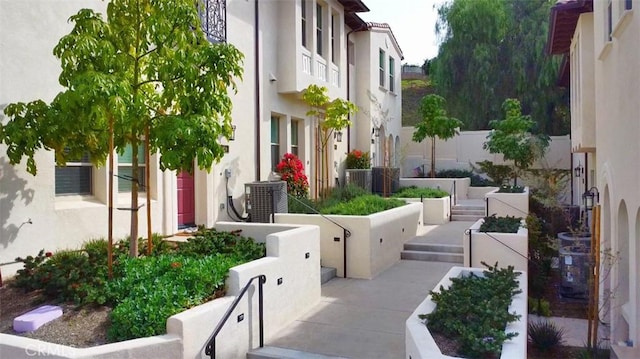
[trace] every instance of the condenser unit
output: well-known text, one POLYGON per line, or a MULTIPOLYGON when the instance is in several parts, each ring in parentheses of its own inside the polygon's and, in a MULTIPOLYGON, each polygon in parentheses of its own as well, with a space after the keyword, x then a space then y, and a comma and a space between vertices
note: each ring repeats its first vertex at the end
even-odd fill
POLYGON ((272 213, 288 213, 287 189, 287 185, 285 181, 263 181, 259 182, 245 183, 245 190, 246 210, 250 217, 251 222, 269 223, 272 222, 271 217, 272 213))

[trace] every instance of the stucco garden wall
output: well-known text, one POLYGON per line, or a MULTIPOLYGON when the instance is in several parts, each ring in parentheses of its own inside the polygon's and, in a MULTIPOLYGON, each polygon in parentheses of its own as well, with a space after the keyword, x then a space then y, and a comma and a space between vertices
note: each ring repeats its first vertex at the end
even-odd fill
POLYGON ((454 205, 459 200, 466 200, 467 198, 468 189, 470 186, 470 178, 418 178, 400 177, 400 187, 407 187, 414 186, 420 188, 436 188, 450 193, 454 205))
POLYGON ((463 236, 464 264, 473 267, 483 267, 481 261, 493 266, 497 261, 500 267, 514 266, 515 270, 528 271, 528 230, 524 226, 524 220, 517 233, 502 233, 490 232, 486 233, 477 231, 485 219, 480 219, 471 226, 463 236))
POLYGON ((525 187, 523 193, 501 193, 496 189, 490 192, 485 195, 487 209, 487 213, 489 216, 494 214, 499 217, 511 216, 523 218, 527 217, 529 210, 529 187, 525 187))
POLYGON ((371 279, 400 260, 400 253, 405 242, 416 235, 420 212, 422 206, 418 203, 413 203, 396 208, 366 216, 328 215, 324 216, 307 214, 289 214, 279 213, 275 215, 277 223, 300 224, 312 224, 320 227, 320 240, 322 265, 336 268, 338 276, 344 276, 343 254, 344 250, 344 230, 327 219, 328 218, 346 228, 351 232, 351 236, 346 239, 347 249, 347 277, 356 278, 371 279))
POLYGON ((442 224, 446 223, 450 220, 451 212, 451 197, 448 196, 443 198, 423 198, 422 200, 419 198, 400 198, 409 203, 421 203, 423 207, 422 210, 422 220, 421 224, 426 225, 442 224))

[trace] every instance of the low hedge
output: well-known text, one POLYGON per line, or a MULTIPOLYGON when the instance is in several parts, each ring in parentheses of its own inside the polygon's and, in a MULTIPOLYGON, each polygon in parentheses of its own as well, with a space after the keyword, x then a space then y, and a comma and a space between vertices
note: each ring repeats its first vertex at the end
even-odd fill
POLYGON ((386 199, 376 195, 365 195, 354 198, 350 201, 337 203, 331 206, 322 209, 320 213, 325 214, 348 215, 357 215, 364 216, 402 206, 406 204, 404 201, 394 198, 386 199))
POLYGON ((441 198, 449 196, 449 193, 443 190, 431 188, 419 188, 415 186, 408 187, 403 187, 399 189, 399 191, 393 194, 392 197, 397 198, 441 198))

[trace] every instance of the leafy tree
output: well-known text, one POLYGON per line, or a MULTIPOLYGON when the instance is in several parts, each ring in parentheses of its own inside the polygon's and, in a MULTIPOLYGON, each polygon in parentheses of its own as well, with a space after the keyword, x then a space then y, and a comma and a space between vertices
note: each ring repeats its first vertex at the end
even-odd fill
POLYGON ((565 90, 556 86, 560 59, 545 55, 550 7, 556 2, 548 0, 455 0, 439 6, 436 30, 441 42, 438 57, 431 62, 429 73, 438 93, 449 100, 447 109, 454 116, 465 120, 465 128, 472 130, 487 129, 489 120, 501 116, 501 102, 506 98, 519 98, 522 102, 523 111, 530 114, 540 129, 549 134, 564 134, 568 132, 568 96, 565 90))
POLYGON ((501 153, 505 160, 512 160, 514 169, 513 172, 514 186, 517 186, 517 179, 519 174, 530 167, 536 159, 540 157, 548 145, 549 137, 545 135, 534 135, 530 132, 534 129, 535 124, 528 115, 522 115, 519 101, 515 99, 506 99, 502 106, 505 113, 505 119, 491 121, 490 124, 493 129, 486 138, 489 140, 484 143, 483 147, 493 154, 497 153, 501 153))
POLYGON ((337 98, 331 101, 327 94, 327 88, 311 84, 305 90, 303 94, 303 99, 311 108, 306 114, 316 120, 316 129, 318 133, 317 153, 321 156, 319 163, 320 167, 315 173, 316 191, 319 191, 320 195, 324 195, 329 185, 329 163, 327 148, 330 138, 334 131, 339 131, 350 125, 349 115, 356 112, 358 109, 356 105, 346 100, 337 98))
POLYGON ((458 128, 463 124, 459 120, 448 116, 444 107, 446 103, 445 99, 439 95, 431 94, 422 98, 420 105, 419 111, 423 120, 415 125, 415 129, 412 138, 414 142, 421 142, 428 136, 431 140, 431 162, 430 177, 435 177, 435 159, 436 137, 445 140, 454 137, 458 132, 458 128))
POLYGON ((129 145, 132 150, 132 169, 130 255, 137 256, 138 220, 139 162, 138 147, 145 144, 153 152, 160 152, 160 166, 162 170, 192 171, 195 158, 200 168, 208 169, 223 156, 223 149, 217 141, 219 135, 230 137, 232 101, 227 92, 229 88, 235 90, 234 77, 241 77, 243 55, 232 45, 210 43, 203 34, 196 2, 189 0, 160 1, 142 0, 112 0, 107 6, 107 19, 93 10, 83 9, 71 17, 74 27, 69 34, 61 38, 53 53, 60 60, 62 68, 59 80, 64 89, 48 104, 41 100, 7 105, 4 112, 10 120, 6 125, 0 125, 0 141, 7 145, 7 155, 13 165, 27 157, 27 170, 33 175, 37 173, 34 155, 39 149, 54 150, 57 164, 61 165, 87 152, 95 165, 103 165, 109 153, 110 137, 117 152, 122 154, 129 145))

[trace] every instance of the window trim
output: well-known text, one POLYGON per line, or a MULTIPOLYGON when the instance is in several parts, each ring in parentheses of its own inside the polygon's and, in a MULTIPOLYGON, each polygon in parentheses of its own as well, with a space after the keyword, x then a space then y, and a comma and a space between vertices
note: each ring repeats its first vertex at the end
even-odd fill
POLYGON ((394 93, 395 89, 395 59, 391 56, 389 56, 389 91, 394 93))
POLYGON ((383 49, 379 49, 379 86, 383 88, 385 87, 386 77, 386 54, 384 50, 383 49))

